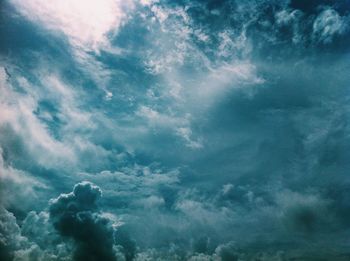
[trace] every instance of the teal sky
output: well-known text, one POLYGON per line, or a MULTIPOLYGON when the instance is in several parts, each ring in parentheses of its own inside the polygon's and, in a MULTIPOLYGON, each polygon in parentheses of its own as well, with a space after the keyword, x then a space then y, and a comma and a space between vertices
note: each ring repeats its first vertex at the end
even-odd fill
POLYGON ((108 0, 0 0, 0 260, 48 261, 53 260, 124 261, 163 260, 217 261, 346 260, 350 259, 350 131, 349 126, 350 76, 350 0, 281 0, 219 0, 214 1, 108 0))

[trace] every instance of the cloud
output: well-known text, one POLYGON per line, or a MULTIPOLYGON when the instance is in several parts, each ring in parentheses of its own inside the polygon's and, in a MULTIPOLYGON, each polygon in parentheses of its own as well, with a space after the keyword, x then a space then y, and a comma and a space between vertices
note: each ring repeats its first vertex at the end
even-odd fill
POLYGON ((6 69, 5 68, 1 66, 0 69, 0 89, 4 88, 6 83, 7 77, 8 77, 6 73, 6 69))
MULTIPOLYGON (((39 102, 42 98, 43 93, 40 92, 23 77, 18 77, 19 86, 7 82, 2 88, 2 94, 0 98, 0 109, 3 112, 0 117, 0 126, 2 130, 0 137, 2 141, 2 148, 7 150, 10 155, 16 151, 9 148, 16 145, 11 143, 11 137, 14 137, 14 142, 19 143, 23 142, 23 149, 18 149, 16 153, 28 153, 28 155, 37 157, 36 163, 43 165, 52 167, 65 161, 67 165, 73 164, 75 157, 71 147, 66 144, 62 143, 53 137, 46 126, 37 116, 35 112, 39 106, 39 102), (16 92, 16 87, 21 88, 25 93, 16 92), (30 143, 28 140, 30 136, 30 143)), ((47 95, 58 96, 61 100, 63 96, 67 97, 67 90, 60 85, 56 85, 55 91, 46 92, 47 95)), ((84 117, 81 115, 74 114, 74 110, 69 110, 67 117, 84 117)), ((50 119, 50 115, 46 116, 50 119)))
POLYGON ((333 41, 334 37, 341 35, 347 30, 347 26, 346 19, 340 16, 335 10, 331 9, 326 9, 320 13, 315 20, 313 24, 313 36, 316 40, 325 44, 329 44, 333 41))
POLYGON ((15 208, 20 211, 26 211, 33 208, 34 204, 38 204, 39 196, 40 191, 45 191, 47 187, 45 183, 33 177, 28 173, 6 165, 3 158, 3 152, 0 146, 0 192, 1 198, 0 203, 2 206, 15 208))
POLYGON ((30 172, 37 168, 58 169, 62 172, 62 165, 66 172, 72 171, 87 158, 94 159, 86 161, 91 163, 88 167, 84 162, 80 169, 94 169, 99 165, 110 164, 109 158, 113 156, 113 152, 107 150, 88 136, 97 130, 104 118, 98 113, 86 111, 86 103, 78 101, 87 95, 77 85, 73 87, 65 81, 63 76, 58 73, 52 67, 52 71, 44 69, 35 72, 41 76, 37 78, 38 82, 34 84, 28 80, 29 75, 23 72, 17 74, 17 77, 10 80, 5 79, 1 82, 2 94, 0 98, 0 107, 3 112, 0 116, 0 137, 2 150, 8 161, 10 161, 22 170, 30 172), (24 159, 35 158, 35 160, 28 160, 24 159))
MULTIPOLYGON (((18 226, 17 221, 14 215, 2 207, 0 209, 0 256, 6 260, 13 260, 17 261, 24 260, 40 261, 53 260, 63 260, 68 261, 73 260, 102 260, 116 260, 116 255, 124 259, 124 254, 114 245, 115 241, 115 230, 117 226, 114 215, 98 211, 97 201, 101 196, 101 189, 88 182, 81 182, 76 185, 71 193, 61 195, 57 198, 50 201, 49 208, 49 212, 43 211, 39 213, 31 211, 22 222, 21 226, 18 226)), ((130 245, 127 235, 124 233, 121 238, 118 238, 118 244, 124 246, 123 250, 128 256, 132 255, 130 245), (130 249, 127 249, 128 243, 130 249)))
MULTIPOLYGON (((123 207, 127 206, 131 209, 134 207, 139 207, 150 210, 160 207, 166 203, 162 192, 163 188, 165 195, 168 190, 175 189, 180 181, 179 172, 177 169, 169 170, 163 170, 156 165, 152 166, 132 165, 133 166, 124 167, 119 171, 115 172, 107 171, 103 171, 99 173, 80 173, 79 177, 82 179, 88 179, 99 185, 104 186, 104 190, 105 198, 108 198, 108 201, 114 201, 116 205, 123 207), (116 186, 118 186, 118 190, 114 190, 116 186)), ((115 210, 121 215, 126 213, 115 210)))
POLYGON ((100 188, 88 182, 81 182, 74 186, 73 192, 66 194, 62 194, 57 198, 50 201, 49 214, 50 212, 50 219, 57 231, 63 236, 74 239, 76 246, 74 257, 75 260, 116 260, 116 254, 113 247, 114 243, 114 234, 115 232, 112 221, 107 217, 98 212, 97 203, 102 194, 100 188))
POLYGON ((16 222, 16 219, 13 214, 9 212, 1 206, 0 211, 0 256, 6 260, 12 260, 13 258, 13 251, 22 247, 24 239, 20 234, 20 229, 16 222))
POLYGON ((237 260, 239 257, 237 252, 238 252, 237 248, 234 242, 228 242, 228 243, 221 245, 220 245, 216 248, 215 252, 220 258, 221 256, 222 261, 231 260, 237 260))
POLYGON ((181 137, 187 142, 186 145, 191 148, 196 149, 201 149, 203 146, 200 141, 199 138, 197 141, 192 139, 192 131, 190 128, 186 127, 180 127, 176 129, 176 133, 181 137))
POLYGON ((277 200, 281 207, 281 217, 282 221, 290 233, 298 233, 298 232, 311 234, 317 232, 329 229, 334 222, 330 208, 331 202, 327 200, 321 198, 316 194, 302 194, 290 192, 286 191, 286 192, 280 194, 277 200))
POLYGON ((6 260, 20 261, 24 260, 29 261, 52 261, 57 260, 68 261, 72 261, 71 251, 72 253, 72 247, 67 240, 63 242, 61 237, 57 234, 49 221, 49 216, 47 212, 41 212, 38 214, 33 211, 29 212, 26 218, 21 222, 21 226, 18 225, 18 221, 12 213, 1 207, 0 210, 0 254, 1 260, 6 260))
MULTIPOLYGON (((46 241, 45 245, 43 250, 37 245, 26 237, 22 235, 21 227, 17 224, 17 220, 13 214, 2 207, 0 209, 0 254, 1 260, 11 260, 18 261, 25 260, 32 261, 57 260, 57 258, 66 261, 70 261, 69 253, 66 251, 65 246, 57 243, 57 239, 54 244, 47 245, 53 241, 46 241)), ((53 236, 46 234, 42 240, 49 239, 53 236)), ((49 228, 44 224, 38 224, 41 225, 45 225, 45 228, 49 228)), ((38 237, 42 237, 45 235, 42 234, 38 237)))
POLYGON ((23 251, 23 254, 29 254, 33 249, 37 249, 36 252, 39 252, 44 261, 46 257, 49 261, 50 259, 71 260, 72 258, 72 254, 73 244, 67 240, 63 240, 60 236, 55 230, 50 220, 49 213, 45 211, 42 211, 38 213, 32 211, 27 214, 21 225, 21 234, 25 237, 30 241, 32 246, 28 249, 31 251, 23 251))
POLYGON ((126 18, 125 7, 129 7, 133 1, 128 1, 124 2, 115 0, 108 0, 103 2, 92 0, 88 0, 83 2, 79 0, 69 1, 54 1, 49 3, 45 1, 39 0, 21 1, 13 0, 11 2, 21 14, 30 20, 35 22, 47 29, 64 34, 72 45, 78 48, 82 48, 86 50, 98 50, 100 46, 108 45, 108 34, 116 32, 124 19, 126 18))

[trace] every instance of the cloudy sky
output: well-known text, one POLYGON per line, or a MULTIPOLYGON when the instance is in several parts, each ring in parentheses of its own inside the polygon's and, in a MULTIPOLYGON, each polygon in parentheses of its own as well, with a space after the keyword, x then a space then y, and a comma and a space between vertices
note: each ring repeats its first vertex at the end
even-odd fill
POLYGON ((35 261, 71 260, 76 261, 143 261, 162 260, 219 261, 350 260, 350 160, 350 0, 344 0, 163 0, 0 0, 0 261, 35 261))

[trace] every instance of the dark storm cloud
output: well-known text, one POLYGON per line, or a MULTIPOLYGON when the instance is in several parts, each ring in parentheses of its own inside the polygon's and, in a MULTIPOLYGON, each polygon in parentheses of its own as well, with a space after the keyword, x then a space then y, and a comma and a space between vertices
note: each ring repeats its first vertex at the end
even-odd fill
POLYGON ((12 260, 12 257, 9 251, 8 250, 6 245, 2 242, 0 242, 0 259, 6 261, 12 260))
POLYGON ((66 194, 62 194, 57 198, 52 200, 49 207, 50 219, 56 229, 61 235, 69 238, 73 238, 76 244, 76 249, 74 253, 74 260, 104 260, 109 261, 116 260, 115 252, 113 248, 114 242, 114 234, 115 232, 110 220, 100 214, 96 204, 102 194, 100 188, 88 182, 81 182, 74 186, 73 192, 66 194))

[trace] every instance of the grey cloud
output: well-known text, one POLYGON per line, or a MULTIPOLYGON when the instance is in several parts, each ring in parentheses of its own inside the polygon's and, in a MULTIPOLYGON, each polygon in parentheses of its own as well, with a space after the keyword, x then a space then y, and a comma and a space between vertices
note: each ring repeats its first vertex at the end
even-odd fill
POLYGON ((32 211, 27 214, 26 218, 22 221, 21 228, 21 234, 34 244, 35 244, 41 249, 47 252, 47 254, 60 259, 70 259, 70 253, 72 250, 72 246, 71 242, 63 242, 59 234, 56 232, 49 219, 49 213, 44 211, 37 213, 32 211))
POLYGON ((221 245, 218 246, 215 250, 215 254, 219 257, 220 257, 222 261, 239 260, 239 253, 236 244, 233 242, 228 242, 228 243, 221 245))
POLYGON ((0 202, 2 206, 11 208, 21 213, 25 212, 33 208, 34 204, 38 204, 39 198, 41 193, 46 190, 46 185, 38 179, 34 178, 27 172, 17 169, 10 165, 8 165, 4 159, 4 154, 0 146, 0 198, 1 196, 0 202), (18 191, 15 194, 14 191, 18 191))
POLYGON ((315 233, 317 234, 331 229, 335 217, 331 206, 332 202, 322 198, 315 193, 303 194, 287 191, 277 194, 277 201, 280 207, 281 215, 281 219, 283 223, 287 228, 289 233, 302 233, 311 234, 315 233))
POLYGON ((13 258, 13 251, 20 248, 21 247, 21 243, 23 243, 23 239, 20 234, 20 229, 17 224, 14 215, 2 207, 0 209, 0 254, 1 260, 5 259, 5 261, 14 259, 13 258))
POLYGON ((74 186, 73 192, 66 194, 62 194, 57 198, 50 201, 49 214, 50 212, 50 219, 54 227, 62 236, 71 238, 75 241, 76 247, 74 254, 74 260, 116 260, 116 254, 113 247, 114 243, 114 235, 115 231, 113 227, 112 221, 105 217, 98 211, 97 202, 102 194, 100 188, 88 182, 81 182, 74 186))
POLYGON ((137 242, 130 237, 129 233, 127 228, 128 224, 124 224, 124 225, 118 228, 117 233, 115 237, 115 241, 123 258, 125 258, 126 261, 130 261, 134 260, 137 250, 137 242))
MULTIPOLYGON (((0 210, 0 255, 1 259, 6 261, 10 260, 17 261, 44 261, 49 260, 51 261, 59 259, 63 261, 69 261, 69 253, 61 251, 63 255, 56 255, 55 250, 55 246, 50 244, 49 245, 46 244, 42 249, 28 238, 23 235, 20 227, 17 223, 17 221, 15 217, 12 213, 1 207, 0 210)), ((38 236, 44 236, 43 234, 38 236)), ((46 242, 50 243, 50 241, 46 242)))

